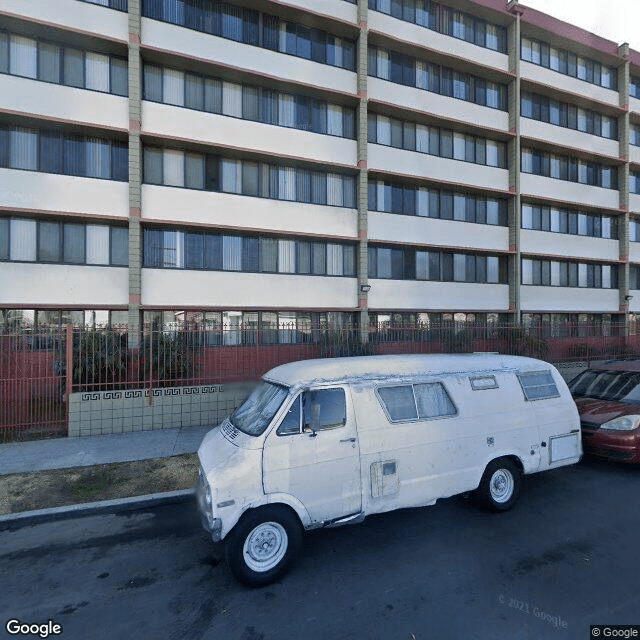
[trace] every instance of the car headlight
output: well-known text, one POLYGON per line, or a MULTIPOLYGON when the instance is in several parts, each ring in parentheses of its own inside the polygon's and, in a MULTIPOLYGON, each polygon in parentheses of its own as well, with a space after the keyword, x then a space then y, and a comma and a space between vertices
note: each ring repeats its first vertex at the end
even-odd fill
POLYGON ((600 429, 619 431, 631 431, 638 428, 640 425, 640 415, 628 415, 624 416, 621 416, 605 423, 601 425, 600 429))

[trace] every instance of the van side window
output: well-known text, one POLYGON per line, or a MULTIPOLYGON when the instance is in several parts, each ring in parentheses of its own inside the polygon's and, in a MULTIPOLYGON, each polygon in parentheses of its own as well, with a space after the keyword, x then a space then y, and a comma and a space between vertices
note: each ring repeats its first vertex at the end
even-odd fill
POLYGON ((316 431, 344 426, 346 423, 346 410, 345 393, 342 388, 335 388, 331 389, 321 389, 306 391, 302 396, 303 430, 311 430, 316 431))
POLYGON ((551 398, 560 396, 556 384, 550 371, 537 371, 516 374, 520 383, 526 400, 530 401, 551 398))
POLYGON ((387 387, 380 387, 377 391, 380 399, 389 417, 392 422, 435 418, 453 415, 457 413, 456 408, 442 383, 423 383, 425 384, 406 385, 387 387))
POLYGON ((417 412, 412 387, 411 385, 403 385, 405 386, 383 387, 378 389, 379 395, 386 409, 391 421, 413 420, 417 419, 417 412))
POLYGON ((499 386, 494 376, 481 376, 477 377, 473 377, 469 378, 472 390, 480 390, 495 389, 499 386))
POLYGON ((429 383, 427 384, 418 384, 414 385, 414 389, 418 410, 419 418, 433 418, 454 415, 456 414, 456 409, 445 388, 441 383, 429 383))
POLYGON ((297 434, 301 432, 300 425, 300 394, 290 407, 287 413, 281 422, 276 432, 278 436, 281 436, 297 434))

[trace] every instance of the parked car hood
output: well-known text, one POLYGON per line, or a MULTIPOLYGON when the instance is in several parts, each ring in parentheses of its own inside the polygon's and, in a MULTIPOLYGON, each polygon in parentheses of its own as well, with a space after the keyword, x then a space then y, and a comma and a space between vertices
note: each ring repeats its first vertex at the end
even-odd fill
POLYGON ((599 426, 622 415, 640 414, 640 404, 630 404, 607 400, 603 400, 591 398, 576 398, 575 400, 580 416, 581 420, 599 426))

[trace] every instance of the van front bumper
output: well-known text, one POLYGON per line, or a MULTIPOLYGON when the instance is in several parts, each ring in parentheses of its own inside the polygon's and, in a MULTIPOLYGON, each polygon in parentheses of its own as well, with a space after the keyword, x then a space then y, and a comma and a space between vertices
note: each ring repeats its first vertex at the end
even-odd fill
POLYGON ((199 473, 198 482, 196 486, 196 501, 201 519, 201 523, 204 529, 209 532, 214 542, 220 542, 222 538, 222 522, 220 518, 215 518, 213 513, 211 492, 207 479, 201 467, 199 473))

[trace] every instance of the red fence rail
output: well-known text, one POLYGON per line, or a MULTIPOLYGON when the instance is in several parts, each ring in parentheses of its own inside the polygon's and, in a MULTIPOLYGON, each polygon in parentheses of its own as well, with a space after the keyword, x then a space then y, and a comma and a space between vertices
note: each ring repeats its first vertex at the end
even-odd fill
POLYGON ((371 326, 365 342, 356 328, 303 327, 287 326, 265 329, 243 326, 231 328, 200 326, 145 326, 138 337, 136 349, 130 349, 127 327, 88 328, 80 327, 26 327, 0 335, 0 441, 65 435, 67 426, 65 397, 71 392, 226 383, 255 379, 279 364, 309 358, 372 354, 496 352, 537 357, 554 363, 640 357, 640 336, 626 335, 616 327, 596 325, 542 325, 530 327, 510 324, 488 324, 446 323, 438 325, 371 326))

